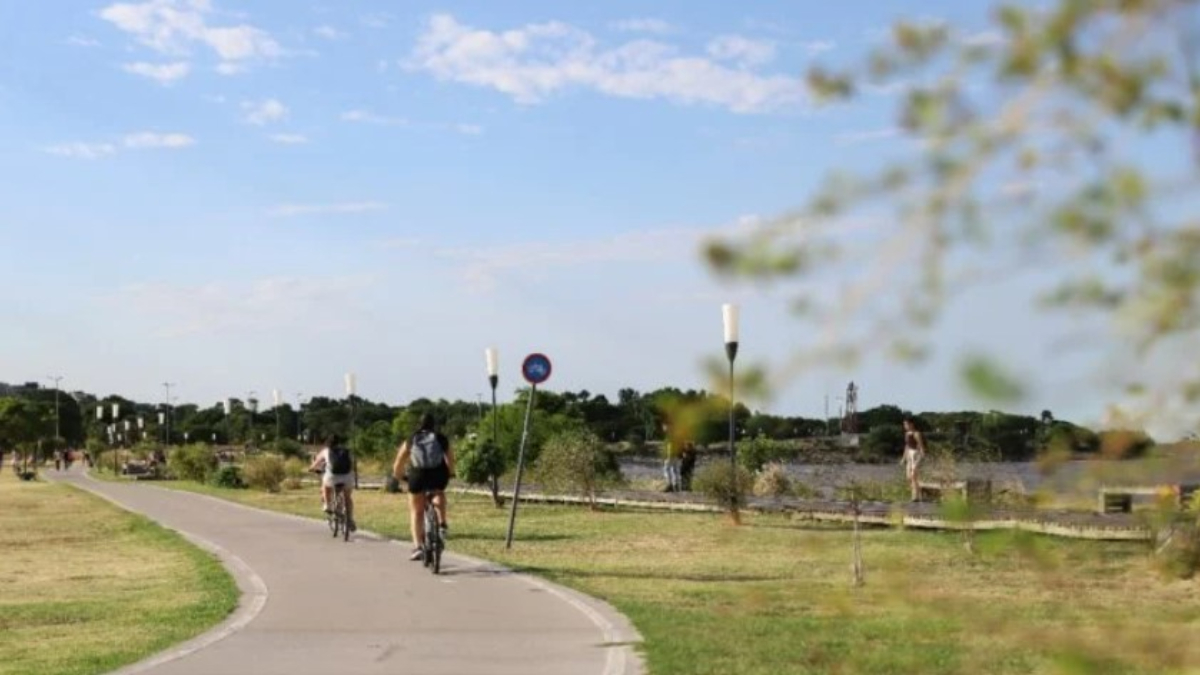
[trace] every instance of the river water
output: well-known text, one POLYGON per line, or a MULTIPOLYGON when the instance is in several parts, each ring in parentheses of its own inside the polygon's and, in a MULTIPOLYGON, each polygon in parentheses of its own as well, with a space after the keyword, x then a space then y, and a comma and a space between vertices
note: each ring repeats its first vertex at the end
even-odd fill
MULTIPOLYGON (((1200 484, 1200 455, 1178 455, 1141 460, 1074 460, 1053 464, 1034 462, 959 462, 951 465, 931 462, 922 466, 922 476, 930 478, 968 478, 991 480, 994 489, 1027 494, 1040 491, 1076 495, 1093 494, 1103 484, 1146 485, 1164 483, 1183 483, 1200 484)), ((812 464, 789 462, 783 465, 789 478, 823 493, 850 482, 877 483, 903 482, 904 470, 900 464, 812 464)), ((660 479, 663 475, 661 459, 639 457, 621 459, 621 469, 626 479, 660 479)), ((696 471, 709 462, 728 461, 728 455, 701 457, 696 471)))

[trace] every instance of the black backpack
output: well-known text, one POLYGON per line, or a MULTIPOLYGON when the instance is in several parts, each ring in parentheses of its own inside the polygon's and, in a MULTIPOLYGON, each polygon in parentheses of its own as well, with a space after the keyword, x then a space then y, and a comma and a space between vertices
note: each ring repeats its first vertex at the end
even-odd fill
POLYGON ((436 433, 429 431, 418 431, 412 438, 410 442, 411 454, 411 463, 413 467, 421 469, 428 468, 435 468, 445 463, 446 457, 445 450, 436 433))
POLYGON ((350 473, 353 469, 352 456, 349 448, 342 446, 329 447, 328 460, 329 472, 335 475, 341 475, 350 473))

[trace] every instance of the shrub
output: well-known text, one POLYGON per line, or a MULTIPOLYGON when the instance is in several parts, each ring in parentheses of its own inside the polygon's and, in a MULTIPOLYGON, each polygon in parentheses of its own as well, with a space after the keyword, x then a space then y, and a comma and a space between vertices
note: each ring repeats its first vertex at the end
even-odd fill
POLYGON ((751 472, 757 472, 769 463, 775 463, 785 461, 793 454, 786 443, 770 439, 761 432, 749 441, 744 441, 737 444, 737 449, 739 464, 751 472))
POLYGON ((464 442, 455 453, 456 465, 455 469, 456 477, 469 484, 478 485, 487 484, 493 475, 500 476, 504 470, 504 459, 490 439, 482 440, 476 439, 472 441, 464 442))
POLYGON ((777 497, 790 495, 792 491, 792 481, 788 476, 783 465, 776 462, 767 465, 756 474, 753 490, 754 495, 762 497, 777 497))
POLYGON ((233 465, 227 465, 221 467, 212 474, 211 483, 216 487, 237 489, 244 488, 245 484, 240 467, 233 465))
POLYGON ((296 440, 289 438, 280 438, 273 443, 275 452, 286 458, 290 458, 294 457, 298 458, 303 456, 303 446, 296 440))
POLYGON ((546 442, 534 467, 534 478, 544 489, 586 495, 594 509, 596 491, 602 486, 621 482, 621 476, 617 458, 593 432, 575 429, 562 432, 552 437, 546 442))
POLYGON ((284 463, 284 478, 282 485, 285 489, 294 490, 299 489, 303 487, 303 480, 307 474, 308 464, 297 457, 288 457, 284 463))
POLYGON ((282 483, 286 476, 285 462, 279 455, 265 454, 247 459, 243 468, 244 480, 249 487, 274 493, 279 491, 282 483))
POLYGON ((175 477, 182 480, 190 480, 204 483, 218 466, 217 458, 209 446, 201 444, 191 444, 176 449, 168 456, 168 468, 175 477))
POLYGON ((724 508, 732 511, 735 505, 745 505, 745 497, 754 487, 754 476, 743 467, 737 467, 736 482, 734 480, 733 470, 729 463, 722 461, 707 464, 697 472, 693 482, 694 490, 702 495, 715 501, 724 508))

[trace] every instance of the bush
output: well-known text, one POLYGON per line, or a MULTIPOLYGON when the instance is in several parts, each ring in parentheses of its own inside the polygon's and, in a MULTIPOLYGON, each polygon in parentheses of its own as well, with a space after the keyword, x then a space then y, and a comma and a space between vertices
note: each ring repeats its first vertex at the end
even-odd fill
POLYGON ((303 446, 296 440, 289 438, 281 438, 276 440, 273 444, 275 452, 285 458, 298 458, 303 456, 303 446))
POLYGON ((793 454, 786 443, 770 439, 760 432, 757 436, 748 441, 738 442, 737 447, 738 459, 741 466, 752 472, 757 472, 769 463, 775 463, 787 460, 793 454))
POLYGON ((265 454, 247 459, 243 468, 244 478, 247 485, 252 488, 259 489, 274 493, 280 491, 281 485, 286 476, 285 462, 279 455, 265 454))
POLYGON ((455 453, 456 465, 455 469, 456 477, 469 484, 478 485, 488 484, 491 476, 500 476, 504 471, 504 458, 496 449, 490 439, 484 440, 476 440, 464 442, 455 453))
POLYGON ((307 474, 309 464, 296 457, 288 457, 284 463, 284 479, 281 485, 285 488, 291 490, 301 489, 303 486, 303 480, 307 474))
POLYGON ((177 479, 205 482, 218 466, 217 458, 209 446, 201 444, 192 444, 178 448, 171 452, 168 458, 168 468, 177 479))
POLYGON ((621 482, 621 475, 617 458, 593 432, 586 430, 568 430, 553 436, 546 442, 534 467, 534 480, 547 490, 586 495, 594 509, 596 491, 603 486, 621 482))
POLYGON ((733 479, 732 468, 729 463, 722 461, 707 464, 697 472, 693 482, 694 490, 704 496, 713 500, 729 511, 736 505, 745 505, 745 495, 750 492, 754 485, 754 476, 743 467, 737 467, 736 484, 733 479))
POLYGON ((236 489, 244 488, 245 484, 240 467, 233 465, 227 465, 219 468, 216 472, 212 474, 211 484, 217 487, 236 489))
POLYGON ((776 461, 765 466, 756 476, 753 489, 754 495, 761 497, 774 497, 787 496, 792 493, 792 482, 786 473, 784 466, 776 461))

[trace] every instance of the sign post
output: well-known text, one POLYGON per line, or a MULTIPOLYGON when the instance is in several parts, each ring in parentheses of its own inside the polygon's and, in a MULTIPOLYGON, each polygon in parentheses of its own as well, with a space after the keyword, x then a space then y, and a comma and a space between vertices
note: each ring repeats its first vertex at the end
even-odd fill
POLYGON ((552 370, 551 362, 545 355, 538 353, 528 355, 522 365, 522 373, 527 382, 531 383, 531 390, 525 415, 518 460, 517 474, 512 503, 506 541, 506 548, 511 548, 514 533, 515 519, 519 499, 522 480, 525 451, 527 444, 531 413, 536 396, 537 385, 548 380, 552 370))

